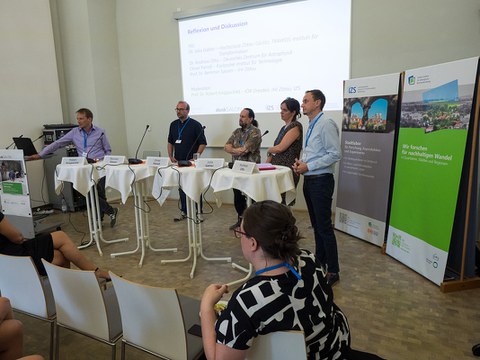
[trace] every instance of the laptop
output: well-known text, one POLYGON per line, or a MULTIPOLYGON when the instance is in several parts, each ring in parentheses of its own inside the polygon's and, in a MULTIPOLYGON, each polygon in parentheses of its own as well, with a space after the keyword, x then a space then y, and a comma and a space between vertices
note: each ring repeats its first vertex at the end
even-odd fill
POLYGON ((24 152, 24 156, 29 156, 37 154, 37 152, 31 138, 23 137, 14 137, 12 138, 17 148, 23 150, 24 152))

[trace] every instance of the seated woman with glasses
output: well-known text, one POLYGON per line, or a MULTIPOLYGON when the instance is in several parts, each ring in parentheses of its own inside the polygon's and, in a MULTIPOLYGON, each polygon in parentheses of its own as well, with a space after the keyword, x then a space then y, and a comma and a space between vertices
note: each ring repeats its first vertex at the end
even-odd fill
POLYGON ((303 331, 305 335, 308 359, 345 359, 350 350, 350 333, 346 317, 334 303, 332 288, 327 284, 325 271, 316 261, 314 255, 310 252, 299 248, 298 242, 301 238, 297 227, 295 218, 288 207, 272 201, 263 201, 252 204, 244 213, 240 229, 234 232, 240 239, 242 251, 246 260, 252 264, 256 271, 256 276, 250 279, 233 293, 225 310, 216 318, 214 306, 228 290, 227 285, 213 284, 206 288, 201 303, 201 318, 203 345, 207 359, 245 359, 248 350, 256 336, 276 331, 295 330, 303 331))

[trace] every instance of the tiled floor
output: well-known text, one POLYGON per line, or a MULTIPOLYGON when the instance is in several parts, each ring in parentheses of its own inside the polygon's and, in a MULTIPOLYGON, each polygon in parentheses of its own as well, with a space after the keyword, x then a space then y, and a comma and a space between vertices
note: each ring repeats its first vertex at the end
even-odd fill
MULTIPOLYGON (((334 287, 335 301, 346 314, 349 320, 354 348, 375 353, 387 359, 472 359, 471 346, 480 341, 480 289, 469 290, 444 294, 437 286, 390 257, 381 253, 380 248, 337 231, 341 271, 341 281, 334 287)), ((129 236, 130 240, 126 243, 102 245, 104 254, 101 258, 94 246, 82 251, 99 266, 109 269, 127 279, 155 286, 174 287, 182 294, 200 298, 205 287, 212 282, 224 283, 240 278, 244 275, 226 262, 212 262, 199 258, 194 278, 189 277, 192 261, 170 264, 160 264, 160 259, 172 259, 186 256, 187 232, 186 221, 173 222, 173 217, 178 213, 176 201, 168 201, 162 208, 154 200, 144 205, 145 209, 150 209, 150 238, 155 247, 179 247, 178 253, 157 253, 147 250, 143 267, 138 268, 139 253, 110 259, 111 253, 135 248, 135 230, 132 203, 130 199, 126 205, 118 205, 120 209, 117 227, 111 230, 105 222, 104 237, 108 239, 129 236)), ((214 206, 213 213, 204 215, 203 232, 204 251, 207 256, 232 256, 234 262, 245 265, 238 242, 227 227, 237 219, 232 205, 224 205, 219 209, 214 206)), ((110 354, 108 347, 74 333, 62 330, 60 357, 64 359, 108 359, 110 354)), ((18 315, 25 325, 25 354, 38 353, 48 357, 48 325, 24 316, 18 315)), ((79 212, 70 214, 56 214, 51 219, 62 219, 66 224, 62 227, 78 244, 82 239, 82 233, 87 231, 86 215, 79 212)), ((298 221, 299 228, 305 237, 301 246, 313 249, 313 232, 309 229, 308 214, 302 211, 294 211, 298 221)), ((126 356, 131 359, 151 359, 151 356, 129 349, 126 356)))

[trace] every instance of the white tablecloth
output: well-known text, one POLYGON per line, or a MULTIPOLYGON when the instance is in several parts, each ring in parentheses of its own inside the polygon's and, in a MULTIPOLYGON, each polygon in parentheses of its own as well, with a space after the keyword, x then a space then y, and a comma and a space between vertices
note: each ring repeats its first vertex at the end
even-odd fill
POLYGON ((132 191, 132 184, 151 177, 155 174, 156 168, 142 164, 137 165, 125 165, 107 166, 105 167, 106 175, 106 187, 110 187, 119 191, 121 195, 121 199, 124 205, 132 191))
POLYGON ((276 170, 266 170, 251 174, 243 174, 228 168, 221 169, 215 172, 211 185, 217 199, 217 204, 221 206, 221 192, 234 188, 240 190, 246 195, 254 201, 273 200, 278 202, 282 202, 281 194, 286 192, 286 202, 289 203, 295 198, 296 194, 292 173, 290 168, 282 166, 275 165, 276 170))
POLYGON ((202 193, 208 186, 214 170, 208 169, 198 169, 194 167, 180 167, 174 166, 159 170, 155 175, 154 180, 152 194, 162 206, 172 189, 176 188, 180 185, 187 196, 196 202, 198 202, 202 193))
POLYGON ((77 165, 66 165, 58 164, 55 171, 55 190, 58 195, 61 191, 63 181, 71 182, 76 190, 83 195, 86 196, 91 188, 105 173, 97 170, 97 164, 77 165))

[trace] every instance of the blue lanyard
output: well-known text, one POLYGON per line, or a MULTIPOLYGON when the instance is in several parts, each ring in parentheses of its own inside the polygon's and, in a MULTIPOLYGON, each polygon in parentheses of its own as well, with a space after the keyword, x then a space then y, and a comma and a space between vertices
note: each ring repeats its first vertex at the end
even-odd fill
POLYGON ((182 134, 185 127, 189 121, 190 119, 190 118, 189 116, 186 122, 185 122, 181 128, 180 129, 180 125, 181 121, 179 121, 178 126, 178 139, 181 139, 182 134))
POLYGON ((84 151, 86 151, 87 147, 87 141, 88 135, 85 130, 82 129, 81 131, 83 132, 84 142, 84 151))
POLYGON ((292 272, 297 278, 299 280, 301 280, 301 276, 298 273, 289 263, 285 262, 272 266, 256 271, 255 275, 259 275, 268 271, 276 269, 281 267, 285 267, 289 268, 292 272))
POLYGON ((310 137, 314 127, 319 119, 320 119, 323 114, 323 112, 321 112, 309 125, 307 132, 305 144, 305 147, 307 147, 308 143, 310 137))
POLYGON ((247 137, 248 137, 248 133, 252 130, 252 127, 251 127, 244 133, 246 134, 243 134, 241 139, 239 140, 239 144, 243 146, 245 142, 247 137))

